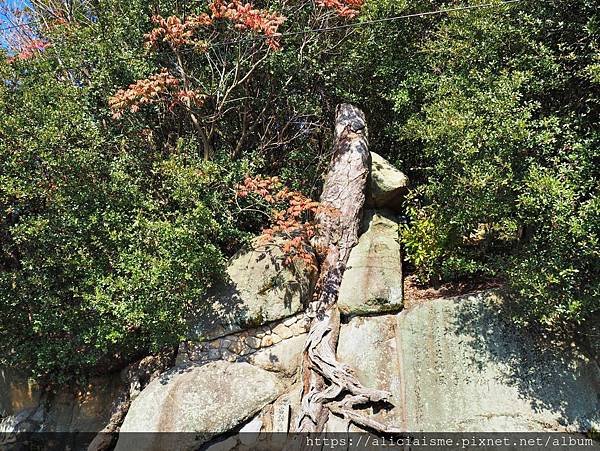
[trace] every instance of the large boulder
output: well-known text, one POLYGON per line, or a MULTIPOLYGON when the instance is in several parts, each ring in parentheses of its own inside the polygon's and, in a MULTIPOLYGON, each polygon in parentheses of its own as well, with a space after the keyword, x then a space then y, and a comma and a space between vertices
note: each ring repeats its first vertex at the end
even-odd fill
MULTIPOLYGON (((382 409, 376 413, 368 412, 372 418, 385 424, 397 425, 402 423, 402 415, 406 413, 403 408, 401 362, 398 357, 397 329, 397 315, 381 315, 369 317, 354 317, 348 323, 341 325, 337 354, 339 360, 353 368, 360 381, 367 387, 389 391, 392 395, 389 402, 396 407, 389 410, 382 409)), ((328 430, 332 432, 339 432, 334 417, 328 424, 328 430)))
MULTIPOLYGON (((391 406, 366 407, 362 413, 393 428, 417 432, 586 431, 600 427, 600 371, 596 362, 573 345, 558 349, 548 346, 548 339, 519 330, 501 315, 503 301, 494 291, 488 291, 468 296, 434 300, 395 314, 355 316, 341 326, 337 354, 339 361, 354 368, 357 378, 366 386, 390 391, 391 406)), ((302 335, 255 354, 251 361, 270 370, 265 371, 245 363, 218 362, 169 372, 163 380, 152 382, 133 403, 123 426, 117 450, 191 449, 210 445, 212 449, 282 449, 277 435, 261 434, 265 432, 288 432, 296 423, 301 409, 300 384, 290 387, 290 379, 278 379, 277 375, 290 376, 298 361, 304 339, 302 335), (165 432, 188 432, 192 434, 150 435, 129 435, 134 431, 165 432)), ((360 430, 331 415, 326 427, 328 433, 360 430)))
POLYGON ((317 276, 316 269, 301 261, 295 261, 292 267, 283 267, 284 256, 280 240, 263 245, 259 240, 255 240, 249 249, 238 252, 232 259, 227 269, 229 281, 213 290, 203 302, 205 306, 191 321, 190 339, 195 340, 215 338, 245 329, 255 327, 287 317, 303 310, 311 295, 317 276))
POLYGON ((122 394, 123 382, 119 374, 96 378, 89 383, 88 392, 75 395, 65 388, 50 398, 50 403, 46 406, 45 429, 55 432, 98 432, 106 426, 112 414, 113 402, 122 394))
POLYGON ((519 331, 499 313, 502 308, 501 298, 483 293, 476 296, 443 300, 422 304, 409 311, 400 314, 398 319, 399 341, 402 345, 402 354, 406 392, 406 404, 410 409, 407 419, 410 430, 465 431, 532 431, 555 430, 586 431, 600 426, 600 370, 595 362, 572 346, 552 347, 543 337, 519 331))
POLYGON ((366 385, 391 391, 393 409, 375 414, 378 418, 393 427, 411 431, 449 432, 556 431, 586 431, 600 428, 600 371, 596 362, 573 345, 557 348, 551 347, 543 337, 520 331, 500 314, 502 302, 492 291, 475 295, 430 301, 393 315, 374 317, 357 317, 341 327, 338 354, 340 360, 353 366, 359 379, 366 385))
POLYGON ((367 211, 365 217, 366 231, 360 236, 358 244, 352 249, 349 258, 339 291, 338 306, 341 312, 348 315, 361 315, 374 313, 391 312, 401 310, 403 304, 402 275, 402 265, 398 226, 392 215, 384 212, 367 211))
MULTIPOLYGON (((208 451, 248 451, 252 450, 271 451, 279 451, 283 449, 300 450, 304 447, 292 445, 302 445, 302 442, 291 442, 286 433, 293 431, 298 421, 298 417, 301 407, 301 382, 297 382, 286 392, 265 408, 251 420, 241 427, 238 434, 226 434, 211 441, 210 445, 201 449, 208 451)), ((297 436, 296 440, 303 438, 297 436)))
POLYGON ((385 207, 393 209, 401 209, 403 197, 407 191, 409 182, 407 176, 396 168, 377 153, 371 152, 372 163, 367 195, 366 199, 367 205, 377 208, 381 208, 385 207))
POLYGON ((175 449, 182 451, 195 449, 214 437, 244 423, 285 391, 286 386, 275 374, 253 366, 248 363, 231 363, 223 361, 217 361, 201 366, 182 367, 171 370, 149 384, 133 402, 121 428, 121 433, 116 447, 116 451, 127 451, 133 449, 140 451, 175 449), (178 434, 127 434, 131 432, 178 432, 178 434))

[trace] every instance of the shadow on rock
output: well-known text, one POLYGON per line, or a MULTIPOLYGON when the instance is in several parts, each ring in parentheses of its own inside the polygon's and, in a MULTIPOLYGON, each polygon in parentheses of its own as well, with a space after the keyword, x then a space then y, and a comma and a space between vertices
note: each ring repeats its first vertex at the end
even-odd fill
POLYGON ((494 367, 493 377, 500 384, 516 388, 520 398, 527 400, 535 413, 552 412, 562 426, 577 425, 584 430, 589 430, 600 421, 600 373, 597 363, 573 343, 566 343, 558 341, 540 331, 525 330, 512 323, 507 312, 508 304, 498 296, 481 294, 458 300, 458 312, 447 326, 471 350, 465 354, 469 364, 481 373, 490 372, 490 367, 494 367))

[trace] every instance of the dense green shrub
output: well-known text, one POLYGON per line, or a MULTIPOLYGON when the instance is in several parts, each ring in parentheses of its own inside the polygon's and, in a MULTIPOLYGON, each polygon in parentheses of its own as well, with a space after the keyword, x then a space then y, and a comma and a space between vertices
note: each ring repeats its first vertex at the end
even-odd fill
POLYGON ((39 375, 51 374, 55 378, 72 376, 84 371, 104 371, 140 353, 154 351, 177 342, 182 337, 185 315, 195 308, 205 289, 219 279, 224 261, 218 242, 228 239, 227 222, 219 216, 224 197, 214 198, 229 178, 217 164, 202 162, 190 152, 187 142, 165 153, 131 141, 120 147, 108 141, 87 108, 87 93, 48 77, 37 76, 34 83, 3 90, 0 94, 3 110, 7 114, 0 123, 0 193, 2 246, 0 280, 1 353, 2 361, 32 368, 39 375))
MULTIPOLYGON (((398 125, 400 137, 421 147, 428 171, 408 203, 413 222, 404 232, 407 253, 424 281, 436 276, 448 280, 466 276, 503 275, 518 302, 520 321, 537 321, 556 326, 582 323, 600 309, 600 261, 598 207, 600 175, 600 86, 595 75, 599 54, 599 13, 594 2, 582 0, 551 3, 524 3, 505 11, 489 10, 452 16, 442 21, 437 29, 423 44, 424 65, 410 79, 414 90, 423 101, 412 118, 398 125)), ((404 89, 396 93, 401 108, 407 108, 404 89)))

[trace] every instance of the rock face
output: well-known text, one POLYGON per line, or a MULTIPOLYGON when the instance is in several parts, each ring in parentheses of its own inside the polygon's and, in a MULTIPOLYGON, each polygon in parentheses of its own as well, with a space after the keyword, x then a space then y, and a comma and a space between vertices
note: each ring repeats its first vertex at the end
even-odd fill
POLYGON ((291 377, 297 373, 300 367, 300 361, 307 334, 303 334, 285 340, 268 348, 263 349, 251 355, 248 359, 249 363, 270 371, 280 372, 287 376, 291 377))
POLYGON ((251 250, 242 251, 235 255, 227 269, 230 282, 215 289, 205 301, 209 308, 199 313, 193 322, 189 339, 195 340, 215 338, 245 329, 258 326, 290 316, 304 309, 306 303, 310 297, 316 280, 316 271, 300 261, 292 268, 283 268, 283 253, 278 242, 262 246, 255 239, 251 250))
POLYGON ((469 432, 570 430, 586 431, 600 426, 600 371, 595 361, 586 357, 575 348, 558 350, 545 347, 538 338, 520 333, 499 314, 499 299, 489 292, 474 296, 435 300, 394 315, 353 319, 341 328, 338 358, 354 367, 362 383, 391 391, 394 409, 376 414, 394 427, 412 431, 465 431, 469 432))
POLYGON ((405 175, 377 153, 371 152, 372 163, 369 187, 366 200, 368 205, 372 207, 381 208, 385 207, 393 209, 400 209, 403 196, 407 191, 408 185, 408 179, 405 175))
POLYGON ((130 450, 195 449, 214 436, 227 431, 243 423, 284 392, 286 385, 272 373, 253 366, 247 363, 232 363, 220 361, 200 366, 182 367, 171 370, 162 377, 150 383, 133 402, 121 428, 121 432, 186 432, 192 434, 121 434, 115 450, 121 451, 130 450))
POLYGON ((398 225, 390 213, 379 211, 366 211, 365 216, 366 231, 360 236, 358 244, 352 249, 343 277, 338 299, 338 307, 343 314, 356 315, 397 311, 401 309, 403 304, 402 282, 402 264, 398 230, 398 225))
MULTIPOLYGON (((502 300, 492 291, 468 296, 434 300, 399 313, 353 317, 341 327, 337 352, 339 360, 353 367, 358 378, 365 386, 391 391, 391 408, 369 409, 361 412, 391 427, 407 431, 450 432, 563 431, 567 432, 586 431, 600 426, 600 371, 596 362, 571 346, 559 350, 546 347, 540 337, 524 334, 504 319, 500 309, 502 300)), ((265 432, 285 432, 292 430, 301 409, 299 394, 301 388, 297 385, 265 408, 255 418, 265 432)), ((331 415, 326 425, 326 432, 360 431, 337 417, 331 415)), ((280 449, 284 445, 269 441, 271 436, 266 435, 259 449, 280 449)), ((227 443, 239 450, 239 436, 227 437, 227 443)))
POLYGON ((41 392, 38 386, 25 377, 12 370, 0 369, 0 418, 7 417, 21 411, 30 410, 34 410, 40 405, 41 392))
MULTIPOLYGON (((82 434, 64 434, 57 438, 56 446, 62 449, 86 449, 94 434, 85 434, 89 432, 97 432, 104 428, 111 415, 113 403, 120 393, 123 383, 119 375, 109 376, 91 379, 87 394, 79 396, 69 387, 64 387, 56 393, 43 393, 36 385, 29 382, 27 378, 13 371, 0 370, 0 434, 8 432, 65 432, 82 434)), ((23 444, 15 449, 28 449, 28 444, 23 444)))
POLYGON ((104 427, 110 416, 112 403, 119 394, 122 382, 119 375, 96 378, 90 381, 87 394, 78 396, 67 387, 55 393, 50 394, 42 393, 37 386, 31 383, 24 377, 12 371, 0 370, 0 377, 0 432, 4 430, 15 430, 61 432, 96 432, 104 427))
MULTIPOLYGON (((401 362, 398 357, 397 328, 397 315, 382 315, 370 317, 356 317, 341 327, 337 354, 340 361, 349 365, 354 369, 359 379, 366 387, 390 391, 392 395, 390 401, 395 407, 389 411, 382 410, 376 413, 370 412, 373 418, 385 424, 396 426, 402 424, 404 411, 403 406, 403 387, 401 375, 401 362)), ((339 426, 333 418, 328 425, 328 430, 334 432, 339 431, 339 426)))

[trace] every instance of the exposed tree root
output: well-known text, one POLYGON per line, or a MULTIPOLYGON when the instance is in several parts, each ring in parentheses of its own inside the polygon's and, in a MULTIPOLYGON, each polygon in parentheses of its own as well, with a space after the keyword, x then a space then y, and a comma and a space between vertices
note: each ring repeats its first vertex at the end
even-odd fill
POLYGON ((389 401, 390 393, 380 390, 366 388, 358 380, 349 367, 337 362, 336 353, 340 324, 340 314, 336 304, 342 278, 351 249, 357 243, 370 161, 367 140, 367 130, 364 115, 358 108, 344 104, 339 106, 336 115, 336 128, 334 142, 334 153, 321 197, 321 203, 329 209, 317 215, 318 228, 314 246, 327 252, 322 266, 316 296, 311 306, 314 316, 305 346, 302 365, 302 409, 297 426, 297 432, 322 432, 330 412, 360 426, 384 433, 389 431, 387 427, 358 413, 357 406, 389 401))

